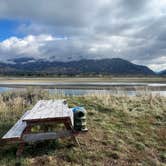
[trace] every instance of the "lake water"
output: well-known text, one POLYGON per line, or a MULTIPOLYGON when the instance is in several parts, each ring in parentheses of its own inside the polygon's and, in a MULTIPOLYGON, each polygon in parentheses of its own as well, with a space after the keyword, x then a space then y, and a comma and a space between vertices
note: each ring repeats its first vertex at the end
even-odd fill
POLYGON ((157 91, 152 91, 146 90, 148 91, 142 90, 138 90, 140 91, 134 90, 117 90, 119 89, 111 90, 103 90, 105 89, 101 90, 102 89, 98 90, 84 89, 58 89, 52 90, 54 89, 49 89, 50 93, 55 93, 69 95, 80 95, 91 94, 95 93, 100 94, 98 93, 103 94, 110 94, 119 95, 134 96, 138 95, 151 94, 155 95, 166 96, 166 91, 162 91, 156 90, 157 91))
MULTIPOLYGON (((166 84, 158 84, 152 83, 154 84, 136 83, 108 83, 95 83, 77 84, 71 83, 73 84, 61 84, 61 87, 65 86, 64 87, 66 88, 57 88, 56 87, 48 84, 37 84, 33 87, 38 88, 38 86, 43 89, 47 89, 50 93, 54 93, 68 95, 82 95, 95 93, 106 94, 124 95, 131 96, 139 95, 150 94, 164 96, 166 96, 166 84), (71 87, 69 88, 66 87, 71 87)), ((3 84, 3 87, 0 87, 0 93, 11 91, 23 90, 30 85, 23 85, 18 85, 7 87, 8 85, 5 87, 3 84)))

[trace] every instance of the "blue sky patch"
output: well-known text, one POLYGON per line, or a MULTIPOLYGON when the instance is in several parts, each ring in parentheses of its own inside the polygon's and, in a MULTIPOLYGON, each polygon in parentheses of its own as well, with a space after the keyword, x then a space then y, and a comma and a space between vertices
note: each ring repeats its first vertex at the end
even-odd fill
POLYGON ((22 37, 23 35, 17 31, 18 28, 21 24, 21 22, 14 20, 0 19, 0 41, 2 41, 6 39, 11 37, 12 36, 22 37))

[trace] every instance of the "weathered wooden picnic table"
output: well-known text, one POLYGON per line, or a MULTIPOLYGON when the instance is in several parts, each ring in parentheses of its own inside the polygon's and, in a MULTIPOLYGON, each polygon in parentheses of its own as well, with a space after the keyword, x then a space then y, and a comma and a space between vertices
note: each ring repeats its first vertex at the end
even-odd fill
POLYGON ((68 107, 66 100, 41 100, 37 102, 37 103, 32 109, 24 113, 24 114, 17 122, 2 138, 3 141, 12 142, 19 142, 19 146, 16 154, 17 154, 18 157, 23 151, 23 150, 25 143, 29 142, 33 142, 47 140, 55 139, 70 136, 77 144, 78 142, 74 134, 78 134, 79 133, 75 131, 73 127, 73 113, 72 109, 68 107), (50 124, 54 124, 57 123, 63 123, 66 129, 61 131, 55 132, 54 131, 48 132, 44 132, 34 133, 31 131, 32 127, 37 126, 35 125, 50 124))

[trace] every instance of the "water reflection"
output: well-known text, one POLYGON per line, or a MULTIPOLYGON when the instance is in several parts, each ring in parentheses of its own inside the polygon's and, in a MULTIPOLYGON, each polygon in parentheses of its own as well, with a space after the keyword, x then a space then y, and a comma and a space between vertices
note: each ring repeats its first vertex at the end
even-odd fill
MULTIPOLYGON (((140 90, 136 88, 136 90, 129 90, 121 88, 114 87, 116 88, 106 90, 102 89, 98 90, 92 89, 54 89, 44 88, 46 89, 51 93, 53 94, 54 93, 62 95, 69 95, 69 96, 73 95, 78 96, 78 95, 93 94, 95 93, 100 94, 112 94, 116 95, 133 96, 146 95, 150 94, 155 95, 166 96, 166 90, 162 90, 158 89, 152 91, 147 89, 142 89, 140 90)), ((18 88, 20 87, 14 88, 4 87, 0 87, 0 93, 1 93, 9 91, 17 91, 18 89, 20 90, 24 90, 27 88, 18 88)))
POLYGON ((50 94, 51 93, 54 93, 67 95, 71 96, 69 95, 74 95, 78 96, 79 95, 92 94, 96 93, 97 94, 112 94, 116 95, 133 96, 146 95, 150 94, 155 95, 166 96, 166 91, 152 91, 146 90, 148 91, 142 90, 143 91, 139 90, 140 91, 134 90, 116 90, 118 89, 112 90, 93 90, 87 89, 89 90, 85 89, 49 89, 50 94))

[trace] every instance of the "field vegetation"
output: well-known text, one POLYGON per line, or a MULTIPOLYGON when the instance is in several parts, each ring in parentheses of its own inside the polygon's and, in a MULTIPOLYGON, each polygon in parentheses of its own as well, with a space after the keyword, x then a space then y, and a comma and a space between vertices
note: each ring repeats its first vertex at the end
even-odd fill
POLYGON ((75 145, 70 139, 63 139, 52 141, 48 141, 31 144, 26 145, 23 155, 19 158, 16 158, 15 154, 17 149, 17 144, 7 145, 1 144, 0 149, 0 165, 3 166, 21 165, 36 166, 75 165, 112 166, 110 165, 126 166, 130 165, 135 166, 143 166, 141 165, 154 166, 158 165, 164 166, 166 163, 166 99, 165 97, 149 95, 131 97, 97 93, 84 96, 65 96, 62 94, 50 94, 46 91, 42 90, 29 89, 23 91, 5 92, 0 95, 0 136, 2 137, 21 116, 26 110, 31 109, 36 102, 41 99, 48 99, 67 98, 70 107, 79 106, 84 106, 87 111, 87 126, 89 130, 86 134, 81 134, 77 137, 80 143, 80 147, 75 145))

